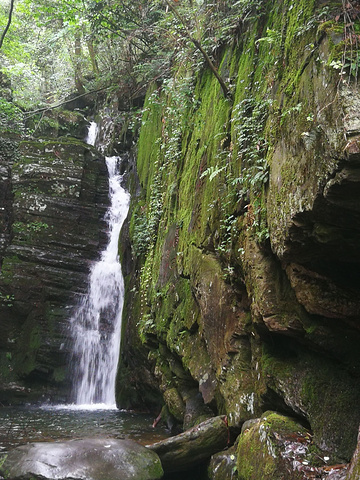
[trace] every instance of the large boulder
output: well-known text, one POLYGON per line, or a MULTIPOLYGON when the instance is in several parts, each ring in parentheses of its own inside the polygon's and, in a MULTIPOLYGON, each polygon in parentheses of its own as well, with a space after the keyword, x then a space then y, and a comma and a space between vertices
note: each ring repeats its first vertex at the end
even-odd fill
POLYGON ((29 479, 66 480, 104 480, 115 479, 128 480, 132 479, 141 480, 154 480, 162 478, 163 472, 159 457, 152 451, 130 440, 106 439, 94 439, 90 438, 59 443, 33 443, 17 447, 9 453, 4 464, 3 469, 8 480, 19 479, 24 480, 29 479))
POLYGON ((306 480, 310 478, 316 478, 324 480, 345 480, 347 469, 347 464, 340 464, 330 465, 329 457, 313 444, 311 433, 294 419, 269 411, 264 413, 260 419, 251 421, 244 424, 242 433, 237 442, 237 473, 240 479, 253 480, 270 480, 274 479, 281 480, 306 480))

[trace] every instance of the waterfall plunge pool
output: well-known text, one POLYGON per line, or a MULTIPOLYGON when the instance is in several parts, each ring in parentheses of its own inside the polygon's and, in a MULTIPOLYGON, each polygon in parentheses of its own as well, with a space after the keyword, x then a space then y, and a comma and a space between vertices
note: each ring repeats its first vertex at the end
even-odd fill
POLYGON ((78 406, 44 406, 40 407, 30 406, 22 407, 0 407, 0 452, 1 456, 14 447, 31 442, 44 442, 61 441, 88 437, 97 438, 104 438, 131 439, 143 445, 154 443, 171 435, 163 426, 158 425, 155 430, 152 426, 154 417, 148 414, 135 413, 108 408, 104 409, 82 409, 78 406))

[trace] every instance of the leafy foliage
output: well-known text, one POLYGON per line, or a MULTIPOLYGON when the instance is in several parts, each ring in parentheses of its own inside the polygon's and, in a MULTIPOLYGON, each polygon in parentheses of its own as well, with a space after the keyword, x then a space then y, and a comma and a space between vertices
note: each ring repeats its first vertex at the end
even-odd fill
POLYGON ((242 175, 233 180, 234 185, 238 185, 240 195, 246 194, 248 189, 255 193, 259 193, 268 180, 269 169, 266 160, 267 143, 263 132, 269 106, 272 102, 268 101, 257 102, 254 98, 246 98, 236 105, 234 109, 233 122, 238 144, 238 157, 242 164, 242 175))
POLYGON ((10 294, 3 294, 1 291, 0 294, 0 303, 10 308, 11 307, 13 306, 13 303, 15 299, 14 295, 10 294))
POLYGON ((13 228, 16 233, 22 233, 20 232, 30 233, 32 232, 37 233, 41 231, 45 230, 49 228, 49 225, 43 222, 35 221, 26 224, 22 222, 16 222, 13 224, 13 228))
MULTIPOLYGON (((10 31, 1 54, 3 67, 13 78, 16 99, 26 108, 43 103, 53 102, 77 89, 80 93, 103 86, 108 86, 117 79, 119 87, 131 86, 134 92, 155 78, 168 78, 171 66, 171 58, 178 60, 191 58, 193 69, 202 68, 204 61, 213 62, 218 47, 234 35, 241 23, 254 15, 259 15, 263 1, 257 0, 240 0, 235 2, 225 1, 215 2, 208 0, 193 2, 167 2, 163 0, 138 1, 120 0, 18 0, 10 31)), ((0 31, 7 20, 7 9, 0 3, 0 31)), ((224 82, 224 92, 228 88, 224 82)))
MULTIPOLYGON (((74 90, 68 47, 70 39, 66 27, 57 20, 46 18, 46 10, 42 13, 43 23, 41 24, 33 5, 34 12, 31 11, 31 5, 27 5, 25 0, 16 4, 16 9, 12 24, 0 55, 2 64, 2 69, 12 80, 13 93, 16 101, 25 109, 43 103, 51 101, 74 90)), ((0 18, 4 19, 4 10, 0 7, 0 18)))
POLYGON ((11 102, 10 102, 5 99, 0 97, 0 132, 3 132, 19 134, 23 133, 22 111, 11 102))
POLYGON ((0 48, 2 47, 5 37, 11 25, 12 17, 14 6, 14 0, 10 0, 10 4, 8 18, 7 22, 1 34, 0 39, 0 48))

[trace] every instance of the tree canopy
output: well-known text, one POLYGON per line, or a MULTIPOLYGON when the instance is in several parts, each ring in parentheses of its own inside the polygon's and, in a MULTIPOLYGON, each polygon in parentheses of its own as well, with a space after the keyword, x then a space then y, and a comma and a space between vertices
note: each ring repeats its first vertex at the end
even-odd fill
POLYGON ((216 52, 222 42, 227 41, 246 18, 261 8, 261 0, 241 0, 233 2, 228 0, 107 0, 14 0, 0 0, 0 32, 2 43, 0 54, 2 69, 11 78, 16 101, 23 109, 29 109, 58 101, 73 92, 84 93, 88 91, 109 87, 138 91, 151 80, 169 77, 173 58, 192 61, 192 68, 199 69, 206 62, 218 78, 225 95, 230 93, 226 82, 217 71, 216 52))

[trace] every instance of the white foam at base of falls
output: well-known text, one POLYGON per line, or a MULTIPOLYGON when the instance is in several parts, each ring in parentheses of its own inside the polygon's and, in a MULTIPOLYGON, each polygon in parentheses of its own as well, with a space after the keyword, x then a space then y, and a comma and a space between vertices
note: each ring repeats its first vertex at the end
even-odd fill
POLYGON ((103 403, 96 403, 94 404, 69 404, 47 405, 47 404, 40 406, 41 409, 46 410, 63 411, 61 410, 68 411, 96 411, 103 410, 110 411, 114 410, 118 411, 116 404, 112 405, 108 405, 103 403))

